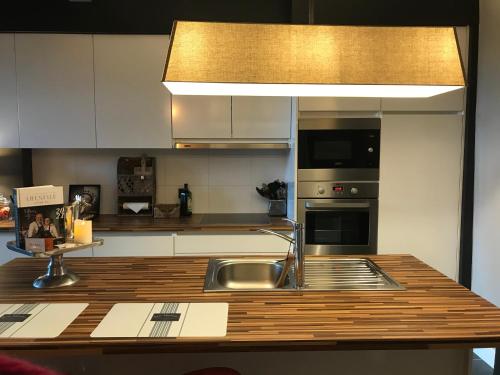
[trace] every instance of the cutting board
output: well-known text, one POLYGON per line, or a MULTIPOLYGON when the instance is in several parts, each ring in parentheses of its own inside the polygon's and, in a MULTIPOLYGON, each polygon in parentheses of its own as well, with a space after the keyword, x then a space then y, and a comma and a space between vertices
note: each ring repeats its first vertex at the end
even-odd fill
POLYGON ((119 303, 114 305, 90 336, 95 338, 114 337, 151 337, 216 337, 225 336, 227 331, 228 303, 119 303))
POLYGON ((36 303, 32 304, 0 304, 0 338, 54 338, 60 335, 71 323, 88 305, 87 303, 36 303))

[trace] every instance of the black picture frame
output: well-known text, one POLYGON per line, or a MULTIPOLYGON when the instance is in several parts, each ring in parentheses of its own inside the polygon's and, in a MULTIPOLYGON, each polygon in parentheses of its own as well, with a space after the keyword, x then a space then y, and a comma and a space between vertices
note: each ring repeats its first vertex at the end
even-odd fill
POLYGON ((71 204, 75 199, 75 195, 81 195, 90 205, 84 212, 85 215, 89 215, 98 216, 100 213, 100 201, 101 185, 85 184, 87 185, 69 185, 69 203, 71 204))

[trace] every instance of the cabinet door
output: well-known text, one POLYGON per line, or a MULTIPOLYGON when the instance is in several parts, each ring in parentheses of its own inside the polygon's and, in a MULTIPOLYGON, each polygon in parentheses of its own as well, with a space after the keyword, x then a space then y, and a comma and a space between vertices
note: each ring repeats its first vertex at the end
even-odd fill
POLYGON ((249 234, 197 234, 181 233, 175 237, 175 255, 228 255, 275 254, 282 257, 288 252, 289 243, 277 237, 271 235, 249 234))
POLYGON ((169 233, 154 233, 148 232, 126 233, 115 232, 114 233, 97 232, 93 234, 95 238, 102 238, 104 242, 103 246, 94 247, 93 252, 94 256, 98 257, 127 256, 136 256, 140 257, 155 256, 173 256, 173 236, 169 233))
POLYGON ((20 124, 20 142, 22 148, 96 148, 95 127, 94 86, 92 36, 88 35, 33 34, 15 34, 20 124))
POLYGON ((410 253, 451 278, 456 279, 458 265, 461 194, 462 153, 463 145, 463 116, 455 115, 387 115, 382 119, 381 138, 378 252, 382 254, 391 253, 410 253))
POLYGON ((382 111, 449 111, 456 112, 464 110, 464 106, 465 96, 464 98, 465 89, 459 89, 457 90, 427 98, 382 98, 382 111))
POLYGON ((15 148, 19 147, 19 125, 18 118, 17 97, 16 78, 15 61, 14 34, 0 34, 0 124, 0 147, 11 148, 15 148))
POLYGON ((286 139, 290 138, 291 114, 291 98, 283 97, 248 97, 236 96, 232 98, 232 134, 233 138, 281 138, 286 139))
POLYGON ((205 138, 218 139, 231 138, 231 96, 173 96, 172 98, 172 116, 173 138, 205 138))
POLYGON ((380 98, 351 98, 329 97, 299 97, 299 111, 376 111, 380 111, 380 98))
POLYGON ((161 82, 169 41, 169 36, 123 35, 94 35, 95 90, 97 144, 99 148, 171 148, 171 123, 170 94, 161 82))

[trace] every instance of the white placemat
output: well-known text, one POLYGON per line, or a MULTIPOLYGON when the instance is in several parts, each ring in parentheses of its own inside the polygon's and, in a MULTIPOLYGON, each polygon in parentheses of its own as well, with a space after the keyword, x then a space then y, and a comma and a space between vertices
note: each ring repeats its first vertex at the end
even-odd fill
POLYGON ((35 303, 33 304, 0 304, 0 338, 54 338, 60 335, 88 305, 87 303, 35 303))
POLYGON ((98 326, 90 336, 96 338, 111 337, 218 337, 225 336, 227 331, 228 303, 119 303, 114 305, 98 326))

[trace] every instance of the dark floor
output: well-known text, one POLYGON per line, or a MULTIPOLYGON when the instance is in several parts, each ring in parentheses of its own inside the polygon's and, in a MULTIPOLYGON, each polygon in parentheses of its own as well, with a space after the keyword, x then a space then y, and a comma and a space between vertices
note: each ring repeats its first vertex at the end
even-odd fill
POLYGON ((472 368, 472 372, 471 375, 493 375, 493 369, 485 362, 479 357, 475 354, 473 354, 472 368))

